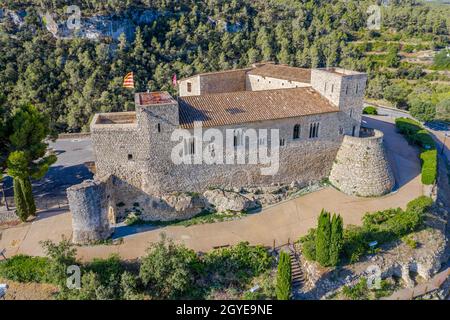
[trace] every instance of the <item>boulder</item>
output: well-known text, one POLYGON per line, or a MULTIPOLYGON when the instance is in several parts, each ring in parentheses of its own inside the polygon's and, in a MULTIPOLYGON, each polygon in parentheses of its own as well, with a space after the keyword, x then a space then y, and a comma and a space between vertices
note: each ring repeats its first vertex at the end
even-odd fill
POLYGON ((167 195, 162 197, 162 203, 169 208, 173 210, 173 209, 177 212, 182 213, 186 215, 195 215, 201 213, 207 204, 203 198, 196 195, 186 194, 185 192, 180 194, 173 194, 167 195))
POLYGON ((235 192, 220 190, 221 189, 207 190, 203 195, 211 205, 213 205, 218 212, 229 212, 227 211, 235 212, 239 212, 247 210, 252 208, 256 206, 254 200, 248 198, 235 192))

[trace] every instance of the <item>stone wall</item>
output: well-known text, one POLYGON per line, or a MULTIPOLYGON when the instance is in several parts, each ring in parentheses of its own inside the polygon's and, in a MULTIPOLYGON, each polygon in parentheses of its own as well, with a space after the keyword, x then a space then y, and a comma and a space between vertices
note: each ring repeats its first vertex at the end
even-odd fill
POLYGON ((251 91, 271 90, 276 89, 298 88, 301 87, 310 87, 312 84, 295 81, 286 80, 260 76, 258 75, 247 75, 246 82, 246 90, 251 91))
POLYGON ((363 196, 367 197, 374 196, 379 196, 390 192, 394 186, 395 182, 385 151, 383 140, 383 133, 375 129, 374 137, 364 138, 345 136, 334 163, 330 176, 330 182, 343 192, 352 195, 363 196))
POLYGON ((181 97, 186 96, 210 94, 227 92, 244 91, 246 90, 246 73, 251 69, 240 69, 238 70, 232 70, 198 75, 187 79, 183 79, 179 81, 179 94, 181 97), (191 92, 188 91, 188 83, 191 83, 191 92))

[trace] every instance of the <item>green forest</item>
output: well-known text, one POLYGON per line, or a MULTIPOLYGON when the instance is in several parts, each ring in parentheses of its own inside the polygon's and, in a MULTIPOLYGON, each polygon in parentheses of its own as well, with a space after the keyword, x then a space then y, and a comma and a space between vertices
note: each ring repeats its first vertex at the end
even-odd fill
POLYGON ((450 5, 424 4, 414 1, 390 1, 389 7, 381 6, 382 18, 382 30, 367 29, 368 7, 377 1, 329 0, 230 0, 169 0, 85 1, 5 0, 0 6, 4 10, 26 10, 24 24, 19 27, 8 21, 0 23, 0 99, 4 113, 11 113, 13 109, 29 102, 49 117, 53 132, 69 132, 88 131, 89 122, 94 113, 133 110, 133 92, 122 87, 123 76, 130 71, 135 73, 136 91, 155 90, 167 90, 176 96, 176 88, 172 86, 171 78, 175 73, 179 79, 196 73, 244 67, 259 61, 269 61, 302 67, 338 66, 367 72, 369 76, 367 98, 386 101, 396 107, 408 109, 421 120, 450 119, 450 79, 443 71, 450 69, 448 49, 450 29, 450 5), (94 15, 129 15, 134 9, 145 8, 160 13, 152 23, 137 26, 132 42, 123 35, 117 40, 106 37, 98 41, 83 38, 57 39, 47 30, 39 12, 46 11, 65 20, 65 11, 68 4, 80 6, 83 18, 94 15), (404 56, 427 50, 440 52, 429 65, 409 62, 404 56))

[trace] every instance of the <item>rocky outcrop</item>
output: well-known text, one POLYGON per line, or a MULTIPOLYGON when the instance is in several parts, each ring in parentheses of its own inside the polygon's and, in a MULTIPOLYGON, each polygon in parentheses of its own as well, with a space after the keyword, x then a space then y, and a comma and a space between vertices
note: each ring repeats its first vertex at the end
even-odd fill
POLYGON ((329 180, 336 187, 341 191, 347 194, 365 197, 380 196, 389 193, 393 188, 395 183, 394 178, 383 144, 383 133, 374 129, 374 136, 363 138, 349 136, 345 136, 342 144, 339 150, 332 168, 329 180))
POLYGON ((221 189, 207 190, 203 195, 206 199, 210 205, 214 206, 215 210, 220 213, 223 212, 238 212, 245 211, 252 208, 256 206, 255 201, 235 192, 220 190, 221 189))
POLYGON ((163 202, 170 208, 172 208, 177 212, 183 213, 183 215, 188 215, 192 216, 201 213, 206 206, 206 204, 203 198, 197 195, 188 193, 179 193, 177 194, 169 195, 162 197, 163 202))
POLYGON ((418 244, 417 248, 411 248, 406 243, 400 242, 396 244, 391 243, 382 246, 381 252, 371 256, 368 256, 360 262, 334 270, 331 268, 323 268, 316 263, 308 261, 303 257, 301 258, 302 268, 306 273, 307 284, 301 291, 298 296, 304 299, 318 299, 325 298, 330 295, 339 290, 344 286, 351 286, 355 284, 363 277, 367 277, 375 271, 384 279, 394 277, 402 279, 402 282, 405 287, 413 287, 416 283, 418 276, 423 282, 431 279, 439 270, 442 264, 448 260, 448 252, 446 249, 446 244, 447 240, 443 231, 439 229, 428 228, 410 235, 418 244))

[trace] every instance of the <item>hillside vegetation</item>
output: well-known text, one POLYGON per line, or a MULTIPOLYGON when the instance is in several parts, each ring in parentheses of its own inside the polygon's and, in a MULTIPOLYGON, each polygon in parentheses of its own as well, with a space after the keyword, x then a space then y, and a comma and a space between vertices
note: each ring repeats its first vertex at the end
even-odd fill
MULTIPOLYGON (((449 45, 450 11, 449 6, 417 4, 412 1, 404 1, 382 8, 383 25, 381 31, 372 31, 367 28, 367 8, 373 1, 286 0, 250 1, 239 0, 225 1, 214 0, 204 1, 183 0, 71 1, 80 6, 83 18, 97 14, 130 15, 135 8, 147 8, 161 14, 152 23, 137 25, 133 41, 123 36, 116 40, 106 37, 96 41, 83 38, 68 40, 56 39, 47 29, 39 13, 48 11, 61 19, 67 18, 65 1, 25 0, 6 0, 0 6, 4 9, 27 12, 23 25, 19 27, 7 19, 3 19, 0 28, 0 94, 3 98, 3 108, 7 112, 24 102, 30 102, 50 116, 52 128, 59 132, 87 131, 89 121, 95 112, 125 111, 134 109, 132 92, 121 87, 123 76, 130 71, 135 71, 136 90, 167 90, 173 94, 177 92, 170 82, 175 73, 179 79, 196 73, 243 67, 255 62, 268 60, 300 67, 340 66, 369 73, 368 97, 386 100, 401 108, 413 108, 425 120, 437 118, 437 106, 442 104, 445 116, 449 95, 448 77, 436 71, 427 74, 423 65, 404 62, 401 55, 405 52, 415 53, 424 50, 441 50, 449 45), (380 51, 382 55, 370 55, 371 51, 380 51), (442 81, 439 87, 430 81, 442 81)), ((446 69, 446 63, 438 60, 437 70, 446 69)))

